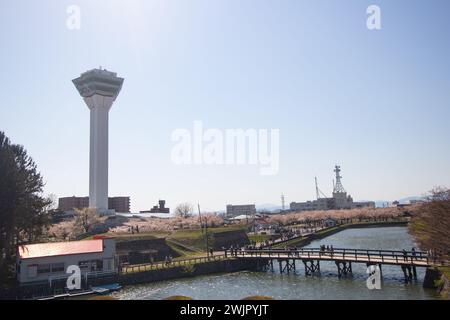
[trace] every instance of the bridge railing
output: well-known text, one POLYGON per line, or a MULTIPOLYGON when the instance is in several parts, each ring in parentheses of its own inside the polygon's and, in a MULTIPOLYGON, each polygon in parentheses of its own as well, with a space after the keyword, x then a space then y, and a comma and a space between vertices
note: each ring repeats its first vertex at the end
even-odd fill
POLYGON ((340 248, 326 249, 324 250, 320 248, 292 248, 290 249, 247 249, 237 252, 237 255, 242 257, 249 256, 255 257, 260 256, 267 256, 276 258, 285 256, 292 257, 300 256, 310 258, 327 258, 336 259, 340 258, 345 259, 354 258, 355 260, 364 259, 368 261, 380 262, 394 262, 398 263, 403 262, 412 262, 417 261, 424 262, 426 261, 429 265, 432 261, 426 252, 420 251, 379 250, 369 249, 356 249, 340 248))
POLYGON ((228 258, 226 254, 217 254, 219 255, 214 255, 207 257, 198 257, 162 262, 149 263, 130 265, 122 265, 120 269, 120 273, 130 273, 147 271, 165 269, 190 265, 207 262, 223 260, 228 258))

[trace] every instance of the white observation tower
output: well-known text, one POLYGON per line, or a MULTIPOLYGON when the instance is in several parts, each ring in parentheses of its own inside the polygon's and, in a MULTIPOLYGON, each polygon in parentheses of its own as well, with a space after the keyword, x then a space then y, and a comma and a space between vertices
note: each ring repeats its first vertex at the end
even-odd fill
POLYGON ((83 73, 79 78, 72 80, 75 86, 90 110, 90 156, 89 179, 89 207, 97 209, 98 214, 106 214, 110 213, 108 209, 108 114, 111 107, 118 95, 122 87, 124 79, 117 77, 116 73, 105 70, 99 69, 94 69, 83 73))

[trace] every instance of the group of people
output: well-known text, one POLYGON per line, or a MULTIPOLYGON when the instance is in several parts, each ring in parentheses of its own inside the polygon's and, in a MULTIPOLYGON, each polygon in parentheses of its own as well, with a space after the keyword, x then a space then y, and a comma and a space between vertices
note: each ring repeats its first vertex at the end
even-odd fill
POLYGON ((135 226, 129 226, 128 231, 128 232, 133 234, 136 233, 134 232, 139 233, 139 226, 137 225, 135 226))
POLYGON ((165 265, 170 265, 173 261, 173 259, 171 255, 167 255, 165 258, 165 265))
POLYGON ((333 245, 321 245, 320 247, 320 251, 323 253, 329 252, 333 253, 334 252, 334 248, 333 245))
MULTIPOLYGON (((417 260, 416 250, 414 246, 411 250, 411 256, 412 254, 411 261, 413 260, 417 260)), ((408 252, 404 249, 402 250, 403 254, 403 260, 406 261, 408 260, 408 252)))
POLYGON ((228 249, 224 249, 224 253, 226 258, 229 252, 231 256, 238 256, 238 252, 239 252, 243 249, 237 245, 231 245, 228 249))

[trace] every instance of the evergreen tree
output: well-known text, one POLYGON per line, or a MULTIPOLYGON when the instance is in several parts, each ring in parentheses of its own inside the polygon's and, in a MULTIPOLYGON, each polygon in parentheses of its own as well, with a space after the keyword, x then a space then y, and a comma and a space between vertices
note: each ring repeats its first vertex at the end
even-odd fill
POLYGON ((14 270, 15 256, 18 244, 29 243, 39 240, 39 237, 43 234, 44 228, 50 221, 45 209, 51 202, 42 195, 44 185, 43 178, 37 170, 37 166, 32 159, 27 153, 23 146, 12 144, 3 132, 0 131, 0 277, 4 278, 9 275, 14 270))

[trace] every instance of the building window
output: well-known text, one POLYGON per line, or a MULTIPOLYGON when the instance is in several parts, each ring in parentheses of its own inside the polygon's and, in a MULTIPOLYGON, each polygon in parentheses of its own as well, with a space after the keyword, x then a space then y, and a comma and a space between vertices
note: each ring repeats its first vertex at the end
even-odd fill
POLYGON ((28 275, 26 275, 30 278, 34 278, 37 277, 37 265, 32 265, 28 266, 28 275))
POLYGON ((38 265, 37 269, 37 273, 40 274, 45 274, 50 273, 51 270, 50 265, 50 264, 40 264, 42 265, 38 265))
POLYGON ((80 261, 79 264, 80 269, 83 271, 89 270, 90 265, 90 261, 80 261))
POLYGON ((54 273, 60 273, 65 271, 65 264, 63 263, 55 263, 57 264, 52 264, 51 267, 51 272, 54 273))
POLYGON ((91 261, 91 272, 99 271, 103 271, 103 260, 95 260, 91 261))

